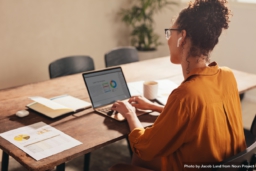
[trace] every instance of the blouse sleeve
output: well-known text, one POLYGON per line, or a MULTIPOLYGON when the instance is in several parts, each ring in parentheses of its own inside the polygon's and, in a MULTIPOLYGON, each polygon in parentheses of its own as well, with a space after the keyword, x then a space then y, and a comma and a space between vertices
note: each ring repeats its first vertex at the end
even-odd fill
POLYGON ((132 149, 138 156, 144 160, 151 160, 156 157, 161 157, 169 155, 173 153, 184 143, 186 135, 186 130, 189 120, 188 114, 186 112, 186 105, 184 105, 183 101, 178 99, 174 92, 169 96, 166 106, 155 122, 151 127, 145 129, 137 128, 132 131, 129 136, 130 144, 132 149))

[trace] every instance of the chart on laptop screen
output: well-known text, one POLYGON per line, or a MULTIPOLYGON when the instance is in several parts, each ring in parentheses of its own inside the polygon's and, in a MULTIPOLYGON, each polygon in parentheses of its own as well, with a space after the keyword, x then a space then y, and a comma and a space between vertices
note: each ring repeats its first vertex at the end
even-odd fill
POLYGON ((121 70, 120 68, 114 68, 116 69, 106 70, 84 75, 85 80, 87 87, 89 93, 94 107, 99 107, 105 105, 110 104, 118 100, 121 100, 126 99, 130 97, 129 91, 127 87, 126 83, 121 70))

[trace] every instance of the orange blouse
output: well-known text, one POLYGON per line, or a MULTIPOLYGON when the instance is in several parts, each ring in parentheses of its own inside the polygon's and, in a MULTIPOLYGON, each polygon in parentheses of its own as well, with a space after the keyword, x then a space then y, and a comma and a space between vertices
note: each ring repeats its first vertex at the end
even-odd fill
POLYGON ((133 150, 138 156, 144 160, 151 160, 157 157, 162 157, 162 171, 171 170, 176 171, 187 170, 191 171, 193 166, 203 164, 210 164, 217 163, 244 150, 246 146, 243 129, 242 120, 242 116, 240 102, 236 81, 231 70, 225 67, 220 67, 214 62, 207 67, 193 70, 177 89, 173 90, 168 99, 167 103, 162 112, 151 127, 144 129, 134 129, 129 136, 131 146, 133 150))

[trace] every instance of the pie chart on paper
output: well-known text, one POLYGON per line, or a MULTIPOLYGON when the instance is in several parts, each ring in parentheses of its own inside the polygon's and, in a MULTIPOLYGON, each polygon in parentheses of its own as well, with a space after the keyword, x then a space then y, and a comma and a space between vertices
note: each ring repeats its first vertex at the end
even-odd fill
POLYGON ((27 140, 31 137, 30 136, 25 134, 21 134, 14 137, 15 142, 16 141, 20 141, 19 142, 26 140, 27 140))

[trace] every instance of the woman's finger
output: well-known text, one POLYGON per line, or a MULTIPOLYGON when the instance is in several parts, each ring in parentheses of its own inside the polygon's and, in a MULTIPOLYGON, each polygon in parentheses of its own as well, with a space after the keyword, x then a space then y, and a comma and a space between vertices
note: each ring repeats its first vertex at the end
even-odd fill
POLYGON ((130 104, 135 103, 136 103, 136 96, 132 96, 128 101, 130 104))

